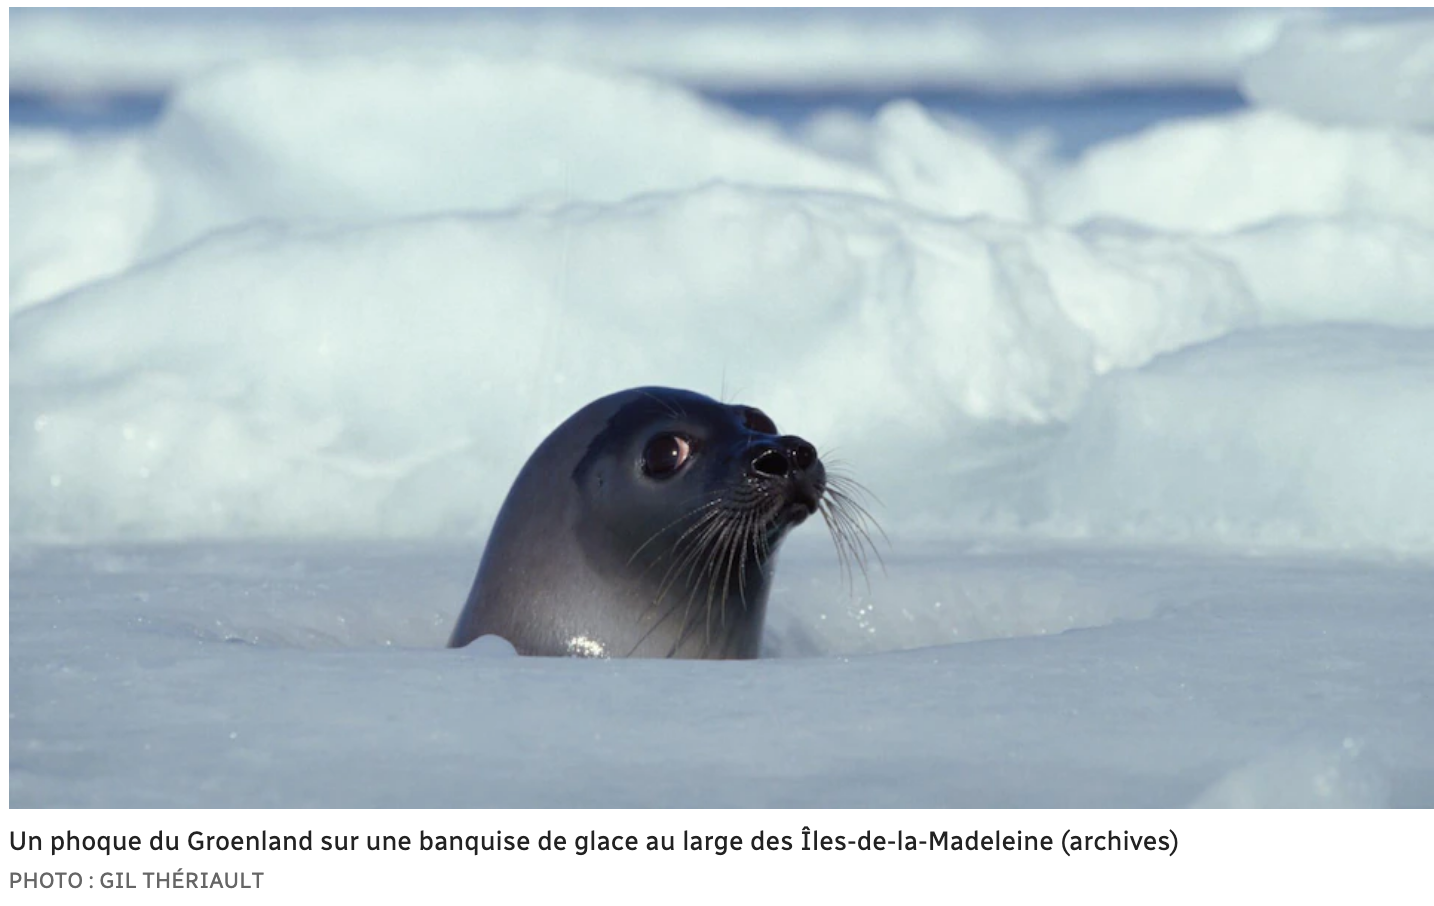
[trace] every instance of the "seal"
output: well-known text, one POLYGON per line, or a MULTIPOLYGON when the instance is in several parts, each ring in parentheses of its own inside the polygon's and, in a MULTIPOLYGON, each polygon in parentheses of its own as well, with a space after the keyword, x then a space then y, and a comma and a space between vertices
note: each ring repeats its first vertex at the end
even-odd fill
MULTIPOLYGON (((495 521, 467 602, 452 632, 449 647, 460 647, 487 633, 503 637, 523 655, 614 657, 751 658, 758 656, 777 548, 789 531, 821 508, 831 490, 826 469, 813 445, 799 437, 780 434, 772 419, 754 407, 722 403, 691 391, 647 386, 602 397, 567 419, 542 442, 520 471, 495 521)), ((857 524, 842 508, 829 505, 822 511, 842 552, 843 527, 857 524)))

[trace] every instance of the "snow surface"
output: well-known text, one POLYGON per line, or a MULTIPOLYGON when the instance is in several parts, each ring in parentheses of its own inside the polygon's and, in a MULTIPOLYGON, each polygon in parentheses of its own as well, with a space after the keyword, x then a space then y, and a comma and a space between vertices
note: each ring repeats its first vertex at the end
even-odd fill
MULTIPOLYGON (((1368 104, 1378 117, 1308 119, 1281 86, 1336 78, 1364 52, 1359 24, 1331 24, 1287 53, 1283 39, 1246 73, 1279 106, 1196 120, 1173 120, 1061 162, 1035 136, 1008 142, 899 98, 868 118, 834 112, 790 131, 737 115, 663 79, 553 57, 334 47, 187 76, 153 129, 107 136, 11 131, 11 805, 325 805, 1434 805, 1434 457, 1434 141, 1401 106, 1368 104), (719 664, 518 659, 501 643, 442 650, 507 484, 546 431, 598 394, 657 382, 755 404, 847 466, 878 497, 884 565, 846 586, 819 527, 799 530, 781 556, 762 662, 719 664)), ((16 43, 28 28, 90 28, 84 15, 17 15, 16 43)), ((1415 48, 1413 27, 1378 32, 1384 45, 1415 48)))
POLYGON ((475 563, 479 546, 249 544, 21 550, 12 565, 11 798, 12 806, 769 806, 933 806, 1428 805, 1434 798, 1429 742, 1430 567, 1156 554, 1100 548, 1088 553, 903 546, 888 566, 897 597, 845 607, 830 561, 793 550, 778 573, 772 633, 783 644, 811 636, 825 655, 723 663, 512 658, 500 652, 440 649, 475 563), (892 652, 904 637, 931 647, 892 652))

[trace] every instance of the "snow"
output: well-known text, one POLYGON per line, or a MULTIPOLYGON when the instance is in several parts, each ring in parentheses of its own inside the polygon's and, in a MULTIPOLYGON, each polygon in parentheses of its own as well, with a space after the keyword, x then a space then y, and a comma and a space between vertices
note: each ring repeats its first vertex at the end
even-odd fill
POLYGON ((973 554, 944 546, 895 557, 889 568, 907 592, 944 585, 942 603, 914 597, 878 602, 884 623, 791 593, 809 581, 829 583, 832 563, 792 556, 779 573, 783 617, 812 621, 811 604, 825 612, 826 644, 852 647, 912 620, 930 625, 920 650, 720 663, 502 658, 485 651, 438 649, 476 560, 477 546, 387 544, 323 547, 299 544, 51 549, 20 562, 12 587, 11 803, 16 806, 670 806, 1178 806, 1191 803, 1287 806, 1427 804, 1434 792, 1428 752, 1429 566, 1365 567, 1317 561, 1019 550, 973 554), (1010 630, 1052 632, 953 644, 966 618, 996 612, 1010 630), (1101 599, 1123 620, 1061 633, 1066 615, 1093 617, 1101 599))
MULTIPOLYGON (((1242 56, 1201 57, 1201 35, 1261 32, 1267 51, 1244 71, 1254 107, 1219 117, 1177 118, 1060 160, 1042 135, 1002 138, 906 98, 866 115, 828 110, 786 130, 705 101, 656 63, 664 18, 511 18, 515 29, 587 28, 630 37, 607 58, 435 48, 432 21, 414 17, 379 49, 376 18, 333 33, 321 15, 301 19, 274 59, 249 58, 275 31, 264 19, 185 17, 185 55, 77 58, 80 37, 108 27, 152 50, 157 17, 28 10, 15 16, 13 74, 62 90, 109 70, 178 86, 158 124, 123 134, 11 130, 10 803, 16 806, 649 806, 1427 806, 1434 802, 1434 609, 1434 220, 1434 143, 1406 105, 1369 103, 1360 118, 1300 106, 1326 82, 1381 97, 1418 79, 1423 25, 1327 21, 1275 40, 1284 11, 1150 16, 1136 32, 1184 38, 1186 76, 1214 57, 1230 72, 1242 56), (676 385, 759 406, 845 467, 877 497, 883 563, 846 584, 819 525, 794 532, 777 569, 762 661, 739 664, 521 659, 502 640, 443 650, 497 508, 528 452, 561 419, 600 394, 642 384, 676 385), (1404 55, 1352 81, 1368 35, 1404 55), (235 59, 209 71, 221 35, 234 37, 235 59)), ((1014 48, 1047 46, 1074 87, 1107 78, 1059 49, 1124 46, 1133 20, 1069 14, 1069 44, 1045 20, 951 12, 1014 48)), ((784 83, 842 42, 812 40, 774 70, 739 15, 681 40, 710 43, 708 78, 784 83)), ((880 85, 881 54, 844 75, 880 85)), ((877 19, 912 40, 931 20, 877 19)))
POLYGON ((1237 233, 1216 235, 1203 244, 1211 252, 1234 262, 1261 303, 1262 318, 1269 323, 1304 323, 1326 321, 1352 321, 1401 326, 1434 326, 1434 314, 1429 287, 1434 284, 1434 232, 1382 217, 1351 216, 1339 218, 1304 218, 1275 220, 1237 233))
POLYGON ((10 194, 12 210, 47 212, 49 216, 34 217, 13 225, 10 236, 10 309, 52 297, 94 278, 120 272, 136 260, 144 234, 141 227, 151 220, 154 195, 152 172, 143 164, 144 142, 129 136, 85 142, 74 141, 61 133, 10 130, 10 194))
POLYGON ((1028 178, 984 135, 960 122, 939 122, 916 103, 898 100, 883 107, 871 123, 869 150, 873 164, 891 185, 892 194, 912 204, 955 217, 988 216, 1024 222, 1033 218, 1034 192, 1028 178))
POLYGON ((1075 223, 1094 218, 1120 218, 1169 230, 1228 231, 1283 218, 1358 214, 1397 217, 1427 228, 1434 224, 1434 134, 1380 126, 1320 125, 1274 110, 1257 109, 1230 116, 1168 122, 1141 134, 1094 147, 1056 181, 1049 194, 1048 214, 1061 223, 1075 223))
MULTIPOLYGON (((1072 414, 1094 375, 1255 321, 1255 309, 1232 266, 1159 236, 1081 235, 986 221, 951 222, 845 196, 714 186, 607 206, 497 215, 459 214, 349 228, 258 225, 201 241, 183 253, 20 313, 12 320, 12 517, 19 530, 53 539, 243 537, 255 534, 423 536, 484 530, 516 469, 545 431, 601 391, 662 382, 760 395, 774 418, 852 459, 919 469, 930 446, 960 451, 975 420, 1043 424, 1072 414), (780 384, 769 377, 773 361, 784 362, 780 384), (108 454, 97 458, 94 438, 105 438, 108 454)), ((912 483, 871 486, 891 504, 893 528, 905 517, 941 519, 948 505, 912 483)))
POLYGON ((835 87, 898 88, 919 85, 963 85, 991 89, 1068 90, 1135 83, 1168 85, 1234 82, 1242 62, 1271 45, 1285 24, 1351 15, 1297 10, 1078 11, 1048 10, 1039 15, 975 9, 879 10, 844 9, 790 10, 760 9, 674 10, 294 10, 281 15, 251 11, 109 10, 100 13, 58 9, 18 11, 12 22, 11 82, 22 89, 68 92, 164 90, 214 67, 262 58, 336 52, 368 56, 395 51, 418 55, 463 52, 492 57, 535 57, 593 67, 620 67, 691 85, 732 89, 756 87, 803 91, 835 87))
POLYGON ((1426 128, 1434 126, 1434 21, 1330 25, 1310 22, 1283 29, 1273 44, 1249 61, 1241 80, 1243 92, 1257 103, 1283 109, 1314 120, 1349 123, 1387 123, 1426 128))
POLYGON ((880 184, 869 174, 806 152, 772 134, 774 130, 706 104, 685 90, 636 76, 578 70, 561 64, 436 55, 419 58, 388 56, 279 62, 218 72, 177 91, 156 134, 156 169, 164 174, 161 209, 149 243, 152 249, 165 250, 220 227, 259 218, 369 219, 442 210, 501 209, 541 200, 556 204, 571 200, 616 201, 640 193, 686 187, 719 177, 739 182, 871 192, 880 184), (312 151, 337 135, 348 136, 352 151, 337 159, 315 157, 312 151), (613 130, 613 121, 640 123, 641 132, 613 130), (302 107, 283 103, 297 94, 309 101, 302 107))
POLYGON ((1108 532, 1136 537, 1219 538, 1248 543, 1428 551, 1434 546, 1434 460, 1425 454, 1434 440, 1434 331, 1355 325, 1319 325, 1239 332, 1167 355, 1138 370, 1113 373, 1100 382, 1047 461, 1052 512, 1104 524, 1108 532))

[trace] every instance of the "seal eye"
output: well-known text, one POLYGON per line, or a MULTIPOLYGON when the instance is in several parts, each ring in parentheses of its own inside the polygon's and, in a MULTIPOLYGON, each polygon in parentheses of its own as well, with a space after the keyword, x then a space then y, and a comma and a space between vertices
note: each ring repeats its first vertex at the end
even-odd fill
POLYGON ((748 429, 758 433, 776 435, 777 431, 775 424, 766 414, 757 409, 747 406, 744 410, 744 424, 748 429))
POLYGON ((686 438, 677 434, 660 434, 650 440, 644 450, 642 464, 644 473, 653 478, 665 478, 674 474, 685 465, 691 454, 691 442, 686 438))

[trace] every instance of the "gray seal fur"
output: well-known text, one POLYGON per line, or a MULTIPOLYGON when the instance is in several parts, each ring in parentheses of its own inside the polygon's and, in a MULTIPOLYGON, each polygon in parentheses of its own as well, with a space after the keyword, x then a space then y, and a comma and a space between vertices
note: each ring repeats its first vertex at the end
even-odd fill
POLYGON ((817 510, 827 487, 826 470, 812 445, 798 437, 779 434, 771 419, 753 407, 725 404, 689 391, 651 387, 615 393, 591 403, 566 420, 545 439, 521 469, 495 521, 471 591, 448 644, 458 648, 483 635, 496 633, 525 655, 621 657, 748 658, 758 656, 777 547, 790 529, 817 510))

